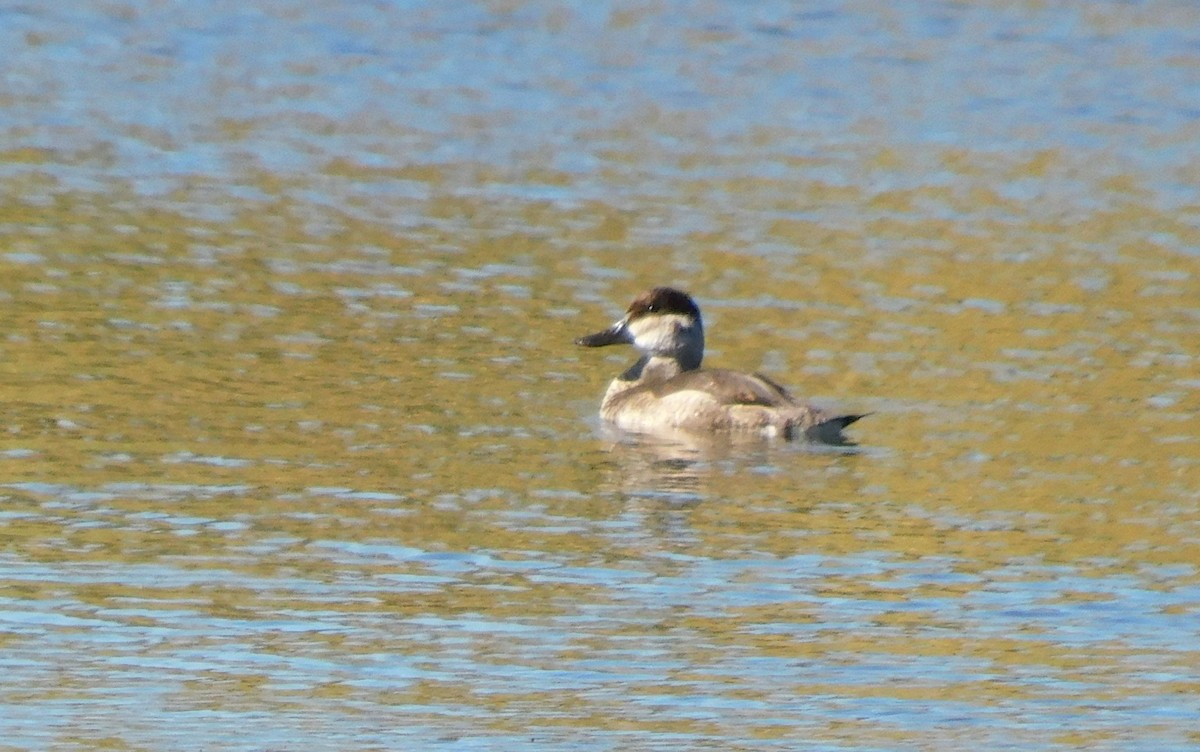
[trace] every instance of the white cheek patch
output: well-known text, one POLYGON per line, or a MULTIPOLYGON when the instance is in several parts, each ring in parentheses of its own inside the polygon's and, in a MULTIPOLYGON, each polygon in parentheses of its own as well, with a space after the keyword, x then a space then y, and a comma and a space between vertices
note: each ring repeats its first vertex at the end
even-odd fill
POLYGON ((661 315, 639 319, 629 324, 629 330, 633 337, 634 345, 640 350, 647 352, 666 352, 675 350, 679 347, 678 332, 688 326, 690 321, 687 317, 676 315, 661 315))

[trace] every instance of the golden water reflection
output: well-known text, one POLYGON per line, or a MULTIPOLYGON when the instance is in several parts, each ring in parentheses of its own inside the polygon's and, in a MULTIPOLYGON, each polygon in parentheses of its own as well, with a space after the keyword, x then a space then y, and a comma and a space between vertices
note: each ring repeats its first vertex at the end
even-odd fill
MULTIPOLYGON (((1193 258, 1145 239, 1152 225, 1200 247, 1196 231, 1137 204, 1068 221, 976 223, 965 237, 953 222, 887 219, 896 202, 837 232, 778 222, 771 236, 802 253, 755 257, 712 232, 681 240, 688 255, 611 241, 617 211, 530 204, 502 221, 534 230, 488 233, 496 212, 458 198, 432 199, 429 215, 475 216, 477 236, 432 226, 409 234, 283 198, 210 222, 118 198, 66 193, 52 206, 24 205, 20 182, 7 185, 3 326, 4 644, 13 661, 2 702, 46 709, 41 730, 15 729, 21 744, 68 746, 101 736, 128 745, 171 746, 164 720, 186 710, 236 723, 265 745, 291 723, 349 746, 398 744, 397 723, 424 740, 447 733, 562 743, 582 732, 783 748, 799 737, 836 744, 956 746, 981 736, 992 743, 1118 745, 1132 737, 1121 717, 1142 716, 1137 738, 1182 740, 1197 695, 1195 621, 1200 606, 1196 344, 1200 289, 1193 258), (685 284, 703 301, 715 363, 770 370, 805 394, 874 413, 851 429, 861 447, 829 453, 798 445, 681 445, 607 435, 593 418, 605 382, 628 357, 582 358, 569 344, 587 322, 613 314, 631 292, 653 281, 685 284), (78 713, 90 701, 140 709, 131 727, 116 712, 78 713), (905 240, 904 250, 889 251, 865 238, 905 240)), ((942 201, 939 190, 915 188, 904 204, 942 201)), ((750 205, 764 195, 752 184, 736 188, 750 205)), ((881 198, 850 194, 837 200, 866 205, 881 198)), ((978 212, 1005 211, 982 193, 978 212)))

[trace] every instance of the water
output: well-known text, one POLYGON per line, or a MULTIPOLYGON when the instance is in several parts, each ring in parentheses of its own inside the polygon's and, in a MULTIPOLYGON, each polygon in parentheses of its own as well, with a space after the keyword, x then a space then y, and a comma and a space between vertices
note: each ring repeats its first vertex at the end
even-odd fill
POLYGON ((954 749, 1180 749, 1200 742, 1200 572, 1198 182, 1199 11, 1186 4, 723 4, 128 4, 15 5, 0 10, 0 234, 0 391, 5 409, 0 426, 0 738, 5 749, 954 749), (847 452, 786 445, 640 441, 606 432, 595 416, 602 390, 631 354, 575 349, 570 340, 609 323, 639 289, 662 282, 691 289, 705 311, 711 363, 766 372, 823 403, 875 412, 851 429, 862 445, 847 452))

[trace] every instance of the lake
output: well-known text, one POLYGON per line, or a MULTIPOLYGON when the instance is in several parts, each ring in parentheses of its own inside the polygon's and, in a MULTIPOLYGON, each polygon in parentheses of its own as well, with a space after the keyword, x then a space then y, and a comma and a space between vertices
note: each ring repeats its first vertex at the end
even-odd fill
POLYGON ((1093 750, 1182 749, 1200 742, 1200 6, 1184 3, 538 2, 125 2, 11 4, 0 9, 0 369, 0 669, 0 748, 16 750, 495 750, 1093 750), (584 350, 571 342, 612 322, 637 292, 664 283, 690 290, 705 313, 710 365, 764 372, 821 405, 872 414, 849 429, 858 446, 657 439, 613 433, 596 416, 606 383, 633 359, 629 349, 584 350))

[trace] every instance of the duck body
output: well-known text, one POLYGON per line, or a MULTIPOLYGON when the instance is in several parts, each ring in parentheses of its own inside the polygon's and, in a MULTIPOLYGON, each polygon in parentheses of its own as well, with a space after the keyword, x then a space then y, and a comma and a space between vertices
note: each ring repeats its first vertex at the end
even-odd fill
POLYGON ((606 330, 577 339, 575 344, 591 347, 630 343, 643 353, 637 361, 610 383, 599 410, 602 418, 624 430, 651 433, 665 429, 707 433, 722 432, 752 433, 789 439, 802 438, 832 444, 847 444, 841 429, 863 416, 831 414, 798 400, 787 389, 766 376, 725 369, 702 369, 704 332, 698 307, 686 293, 670 287, 658 287, 641 294, 630 304, 625 316, 606 330))

